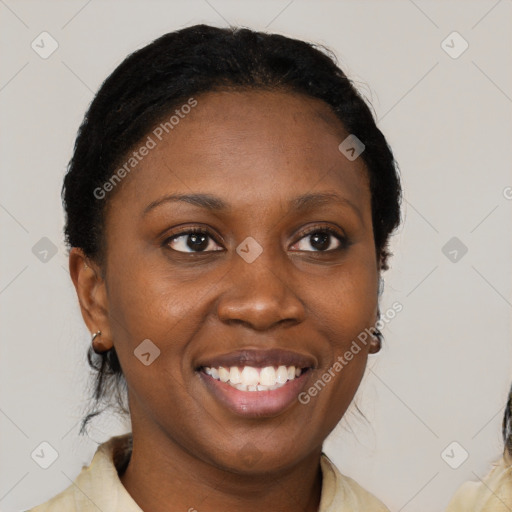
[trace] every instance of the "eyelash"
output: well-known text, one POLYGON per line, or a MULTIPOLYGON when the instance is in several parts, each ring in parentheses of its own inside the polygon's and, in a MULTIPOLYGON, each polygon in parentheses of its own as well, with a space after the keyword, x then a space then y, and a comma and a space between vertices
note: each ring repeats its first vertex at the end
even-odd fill
POLYGON ((297 241, 298 241, 307 236, 318 232, 330 234, 340 242, 340 247, 326 251, 306 251, 306 252, 329 253, 336 251, 342 250, 347 248, 349 244, 349 241, 346 236, 341 233, 337 230, 329 226, 316 225, 318 226, 313 226, 302 231, 297 235, 299 237, 297 241))
MULTIPOLYGON (((337 248, 324 251, 301 251, 304 252, 327 253, 332 253, 336 251, 340 251, 346 249, 350 244, 350 242, 346 236, 329 226, 318 225, 306 229, 300 232, 297 236, 299 237, 296 243, 305 237, 319 232, 330 234, 340 242, 340 246, 337 248)), ((168 246, 170 242, 179 237, 191 234, 202 234, 209 237, 218 245, 220 245, 214 236, 210 232, 208 229, 199 227, 186 227, 164 240, 163 245, 168 246)), ((187 252, 172 250, 176 252, 184 254, 206 254, 219 251, 195 251, 187 252)))

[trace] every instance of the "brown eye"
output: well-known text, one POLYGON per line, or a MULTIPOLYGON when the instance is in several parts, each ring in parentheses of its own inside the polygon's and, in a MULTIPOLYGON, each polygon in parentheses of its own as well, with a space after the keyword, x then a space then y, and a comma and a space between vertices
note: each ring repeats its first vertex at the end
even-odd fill
POLYGON ((165 245, 178 252, 188 252, 192 253, 197 252, 211 252, 217 250, 212 248, 211 242, 215 242, 210 233, 206 229, 190 228, 185 231, 183 231, 166 239, 165 245))
POLYGON ((332 228, 328 227, 315 227, 300 233, 301 239, 294 245, 299 245, 298 250, 303 251, 328 252, 345 248, 348 244, 346 237, 332 228))

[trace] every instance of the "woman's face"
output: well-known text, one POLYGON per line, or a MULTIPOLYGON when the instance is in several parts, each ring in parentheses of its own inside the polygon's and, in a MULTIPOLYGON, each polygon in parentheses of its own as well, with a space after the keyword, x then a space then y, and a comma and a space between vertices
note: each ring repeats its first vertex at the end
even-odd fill
POLYGON ((173 446, 204 462, 239 472, 270 471, 284 468, 320 449, 322 442, 344 414, 360 383, 370 348, 363 343, 350 361, 344 356, 361 332, 374 325, 377 318, 378 267, 373 237, 370 194, 366 169, 361 157, 350 162, 337 147, 349 135, 325 103, 301 95, 282 92, 213 92, 196 97, 197 103, 161 140, 150 133, 157 146, 149 150, 113 195, 106 218, 107 253, 105 291, 108 324, 101 331, 114 342, 128 385, 133 429, 140 435, 163 435, 173 446), (264 386, 255 391, 238 390, 230 382, 264 386), (205 233, 186 234, 191 229, 200 229, 205 233), (344 361, 341 371, 335 361, 344 361))

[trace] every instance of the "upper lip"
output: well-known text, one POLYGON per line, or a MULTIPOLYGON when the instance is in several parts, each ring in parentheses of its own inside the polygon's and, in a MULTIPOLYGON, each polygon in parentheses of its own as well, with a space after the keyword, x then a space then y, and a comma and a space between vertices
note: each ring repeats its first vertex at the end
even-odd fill
POLYGON ((204 367, 218 367, 249 366, 262 368, 268 366, 294 366, 297 368, 313 368, 317 365, 315 359, 311 356, 302 354, 288 350, 278 349, 258 350, 254 349, 244 349, 233 352, 204 359, 198 364, 198 369, 204 367))

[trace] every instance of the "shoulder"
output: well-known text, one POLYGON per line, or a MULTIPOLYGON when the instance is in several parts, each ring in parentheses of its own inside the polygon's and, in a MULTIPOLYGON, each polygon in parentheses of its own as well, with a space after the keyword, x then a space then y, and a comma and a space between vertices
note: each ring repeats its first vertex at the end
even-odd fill
POLYGON ((27 511, 28 512, 74 512, 99 511, 106 512, 117 511, 122 504, 125 512, 139 512, 140 508, 135 504, 122 485, 118 475, 118 468, 123 465, 123 458, 130 455, 131 439, 131 434, 112 437, 106 442, 99 445, 91 462, 88 466, 83 466, 81 471, 72 484, 51 499, 27 511))
POLYGON ((75 494, 73 491, 73 485, 71 485, 60 493, 44 503, 37 506, 26 511, 27 512, 50 512, 67 511, 71 512, 77 510, 75 503, 75 494))
POLYGON ((512 470, 511 461, 503 457, 495 462, 489 473, 481 481, 470 481, 466 482, 460 487, 452 498, 445 512, 490 512, 500 510, 512 510, 512 470))
POLYGON ((323 453, 321 459, 321 464, 323 479, 322 490, 322 494, 319 512, 389 512, 389 509, 377 498, 371 493, 359 485, 356 481, 349 477, 340 473, 332 461, 323 453))

